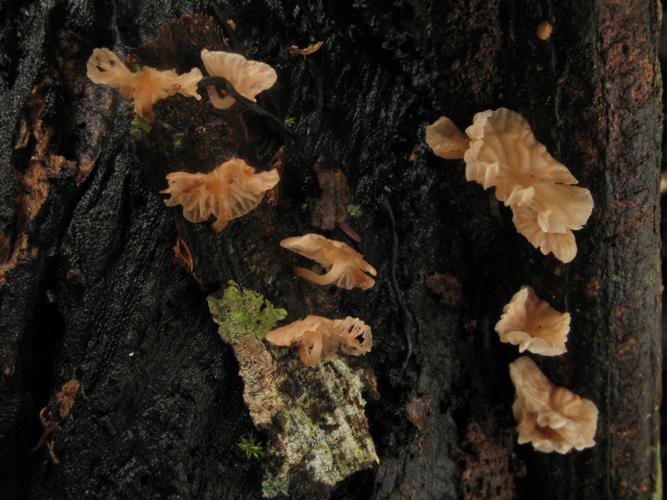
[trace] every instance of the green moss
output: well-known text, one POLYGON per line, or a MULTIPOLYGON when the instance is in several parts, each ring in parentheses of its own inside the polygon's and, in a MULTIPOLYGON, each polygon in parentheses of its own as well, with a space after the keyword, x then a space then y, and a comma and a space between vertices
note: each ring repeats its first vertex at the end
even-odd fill
POLYGON ((151 125, 138 116, 134 116, 131 122, 131 126, 130 133, 135 139, 139 139, 151 131, 151 125))
POLYGON ((652 496, 652 500, 658 500, 663 498, 662 472, 661 461, 661 450, 660 443, 659 440, 656 447, 655 458, 656 463, 655 468, 655 486, 654 491, 652 496))
POLYGON ((292 127, 295 123, 297 118, 289 116, 284 119, 284 125, 287 127, 292 127))
POLYGON ((348 215, 353 218, 358 218, 363 216, 363 211, 360 205, 354 204, 349 204, 347 208, 348 215))
POLYGON ((254 438, 250 437, 245 437, 240 440, 236 445, 245 455, 249 459, 255 459, 259 458, 263 455, 263 451, 262 447, 254 438))
POLYGON ((251 290, 241 289, 237 283, 230 281, 221 299, 217 299, 212 296, 208 298, 209 308, 213 319, 219 327, 219 333, 226 341, 232 341, 244 337, 248 337, 258 340, 265 338, 266 334, 274 327, 276 323, 285 317, 287 313, 284 309, 275 307, 260 294, 251 290))

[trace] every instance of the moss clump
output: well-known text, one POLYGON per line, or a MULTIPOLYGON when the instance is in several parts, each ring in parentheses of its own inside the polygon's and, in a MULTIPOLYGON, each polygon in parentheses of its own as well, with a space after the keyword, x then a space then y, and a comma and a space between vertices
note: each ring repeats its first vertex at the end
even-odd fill
POLYGON ((354 218, 358 218, 363 216, 363 211, 360 205, 353 204, 349 204, 347 207, 347 212, 349 216, 350 217, 354 218))
POLYGON ((131 136, 135 139, 139 139, 151 132, 151 124, 145 121, 141 117, 135 116, 131 121, 131 125, 130 132, 131 136))
POLYGON ((212 318, 219 327, 219 333, 225 340, 230 342, 244 337, 259 340, 264 339, 266 335, 275 325, 279 321, 285 318, 287 312, 281 308, 276 308, 260 294, 251 290, 242 290, 236 282, 230 280, 221 300, 209 296, 208 303, 212 318))
POLYGON ((250 437, 245 437, 240 440, 237 444, 237 446, 245 455, 249 459, 255 459, 260 458, 263 454, 263 448, 254 438, 250 437))

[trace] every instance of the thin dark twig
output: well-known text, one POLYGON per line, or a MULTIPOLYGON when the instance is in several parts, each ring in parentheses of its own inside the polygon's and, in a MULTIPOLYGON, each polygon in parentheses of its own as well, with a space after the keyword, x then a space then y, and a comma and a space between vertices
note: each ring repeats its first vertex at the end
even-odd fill
POLYGON ((227 23, 227 19, 231 18, 225 15, 222 7, 219 2, 213 2, 212 5, 213 11, 214 9, 216 19, 225 37, 229 39, 231 48, 242 55, 245 55, 242 47, 235 35, 234 30, 227 23))
MULTIPOLYGON (((318 117, 322 113, 324 105, 324 101, 323 80, 315 64, 311 58, 306 58, 306 65, 308 68, 312 78, 315 82, 317 91, 317 111, 318 117)), ((318 129, 322 120, 317 120, 318 129)))
POLYGON ((401 370, 405 370, 412 355, 413 351, 412 333, 414 329, 414 324, 412 315, 404 302, 402 294, 398 286, 396 275, 396 270, 398 262, 398 255, 399 239, 396 230, 396 224, 395 219, 391 205, 387 196, 383 194, 382 199, 382 206, 389 220, 392 234, 392 249, 390 273, 390 281, 394 296, 400 315, 405 337, 407 354, 401 370))
POLYGON ((213 77, 209 76, 201 79, 198 83, 198 92, 203 95, 206 87, 211 86, 222 92, 232 96, 242 107, 266 119, 278 128, 285 138, 289 142, 293 145, 297 154, 307 167, 311 164, 302 152, 298 142, 298 138, 292 131, 288 129, 278 117, 263 108, 258 104, 251 101, 240 95, 226 79, 221 77, 213 77))

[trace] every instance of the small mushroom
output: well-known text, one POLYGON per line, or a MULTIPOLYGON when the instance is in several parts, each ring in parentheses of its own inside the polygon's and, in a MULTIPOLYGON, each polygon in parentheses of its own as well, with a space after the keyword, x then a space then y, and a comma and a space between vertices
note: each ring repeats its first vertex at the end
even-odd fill
MULTIPOLYGON (((564 262, 572 261, 577 252, 576 243, 572 231, 581 229, 590 216, 593 208, 593 200, 589 190, 575 185, 578 181, 566 167, 553 158, 542 144, 538 142, 525 119, 519 114, 504 108, 482 112, 475 115, 472 125, 465 130, 470 141, 469 146, 463 155, 466 165, 466 180, 478 182, 486 189, 494 187, 497 199, 513 210, 516 230, 544 254, 553 253, 555 257, 564 262)), ((445 145, 454 142, 458 129, 443 117, 431 126, 441 130, 445 145)), ((429 141, 427 132, 427 141, 437 155, 447 158, 460 158, 457 148, 451 146, 443 151, 438 148, 439 142, 429 141)))
POLYGON ((302 236, 286 238, 280 242, 281 246, 316 262, 326 270, 326 274, 321 275, 301 267, 295 267, 294 271, 297 276, 319 285, 335 284, 339 287, 346 289, 359 288, 365 290, 374 286, 375 281, 365 273, 376 276, 377 272, 374 267, 364 260, 362 256, 346 244, 342 242, 328 239, 318 234, 310 233, 302 236))
POLYGON ((183 205, 183 217, 193 223, 206 221, 212 215, 217 219, 211 226, 217 232, 222 231, 229 221, 243 216, 258 206, 262 200, 265 192, 274 187, 280 181, 277 169, 258 173, 243 160, 238 158, 232 158, 208 173, 173 172, 165 176, 170 186, 161 192, 171 196, 164 200, 167 206, 183 205))
MULTIPOLYGON (((223 78, 230 82, 238 94, 255 103, 257 94, 272 87, 277 80, 277 72, 269 65, 262 62, 247 59, 239 54, 221 51, 210 51, 204 48, 200 54, 209 75, 223 78)), ((212 105, 219 109, 226 109, 233 105, 236 100, 230 95, 221 96, 212 85, 206 88, 212 105)))
POLYGON ((597 424, 598 410, 594 403, 550 382, 530 358, 524 356, 510 364, 510 375, 516 390, 516 399, 513 405, 513 413, 517 422, 518 444, 531 443, 536 451, 548 453, 555 451, 562 454, 568 453, 573 449, 580 450, 594 446, 597 424))
POLYGON ((553 26, 550 22, 545 20, 540 23, 537 27, 536 34, 540 40, 545 41, 550 38, 553 31, 553 26))
POLYGON ((449 118, 442 116, 434 123, 426 127, 426 140, 427 144, 436 155, 445 159, 462 159, 469 146, 469 139, 449 118))
POLYGON ((266 339, 272 344, 285 347, 298 346, 301 361, 307 366, 313 366, 322 358, 334 356, 339 349, 347 355, 358 356, 371 352, 372 338, 371 328, 358 318, 348 317, 341 319, 334 320, 314 315, 308 315, 305 319, 297 321, 273 330, 267 334, 266 339))
POLYGON ((499 334, 501 342, 518 345, 520 353, 526 351, 546 356, 554 356, 564 354, 567 350, 565 345, 570 328, 570 313, 559 313, 546 302, 539 299, 532 288, 525 286, 518 291, 504 308, 502 316, 495 326, 495 330, 499 334))
POLYGON ((102 49, 96 48, 87 63, 87 77, 95 83, 108 86, 117 90, 125 100, 134 101, 134 112, 148 122, 154 121, 153 105, 160 100, 178 93, 187 97, 193 97, 198 100, 202 98, 197 92, 197 84, 202 77, 201 71, 197 68, 193 68, 190 72, 179 75, 173 70, 162 71, 149 67, 144 67, 136 73, 131 72, 115 53, 108 49, 102 49))

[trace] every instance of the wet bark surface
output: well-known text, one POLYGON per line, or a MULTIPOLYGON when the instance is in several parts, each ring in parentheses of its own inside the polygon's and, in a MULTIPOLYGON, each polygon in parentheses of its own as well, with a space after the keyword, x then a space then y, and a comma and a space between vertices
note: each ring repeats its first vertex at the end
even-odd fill
POLYGON ((260 465, 241 454, 235 444, 246 434, 262 441, 244 406, 238 364, 210 318, 205 298, 232 279, 265 295, 294 321, 310 313, 333 317, 358 316, 374 328, 374 351, 353 363, 375 372, 377 398, 369 390, 367 414, 381 463, 374 469, 359 472, 320 496, 335 498, 649 498, 657 487, 660 384, 660 257, 658 199, 661 129, 660 79, 657 57, 658 5, 650 2, 484 1, 301 2, 297 1, 47 1, 0 3, 0 250, 3 283, 0 289, 0 489, 9 498, 257 498, 260 494, 260 465), (466 127, 476 112, 504 106, 522 113, 551 152, 592 192, 596 207, 586 227, 576 233, 580 254, 566 266, 532 248, 514 229, 510 212, 479 186, 465 181, 463 162, 436 159, 424 144, 423 126, 443 114, 466 127), (511 407, 514 396, 506 365, 518 356, 515 348, 500 343, 493 329, 503 306, 523 283, 574 318, 566 355, 536 361, 551 380, 595 402, 600 410, 596 447, 566 456, 540 455, 516 444, 511 407), (275 66, 279 84, 258 98, 259 104, 282 120, 293 118, 288 134, 274 123, 239 106, 222 113, 203 101, 178 96, 159 102, 150 131, 132 126, 132 108, 110 89, 94 85, 85 77, 85 64, 94 47, 108 47, 135 63, 184 71, 198 65, 201 48, 233 50, 275 66), (235 154, 262 170, 281 163, 280 188, 256 210, 216 235, 207 224, 189 224, 177 208, 166 208, 159 193, 170 170, 207 171, 235 154), (354 245, 380 272, 375 288, 365 292, 316 287, 294 277, 290 268, 304 261, 278 247, 282 238, 319 230, 310 225, 331 198, 317 172, 342 171, 354 213, 345 222, 362 237, 356 244, 340 228, 318 231, 354 245), (53 407, 58 388, 74 377, 84 388, 53 438, 56 466, 45 447, 32 451, 43 432, 38 416, 42 407, 53 407), (192 251, 192 273, 175 263, 173 247, 180 237, 192 251), (322 49, 307 58, 290 54, 287 47, 321 41, 322 49), (545 19, 556 27, 549 41, 538 40, 535 27, 545 19))

